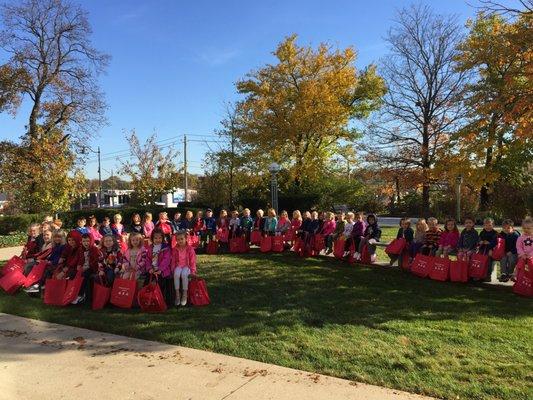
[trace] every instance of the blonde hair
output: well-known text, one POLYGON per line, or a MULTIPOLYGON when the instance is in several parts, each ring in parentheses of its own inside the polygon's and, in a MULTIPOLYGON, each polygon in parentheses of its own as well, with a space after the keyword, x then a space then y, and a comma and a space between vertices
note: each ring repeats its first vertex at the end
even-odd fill
POLYGON ((249 215, 251 212, 249 208, 244 208, 243 211, 243 213, 246 213, 246 211, 249 215))
POLYGON ((272 208, 271 207, 268 211, 268 215, 271 217, 276 217, 276 211, 272 208))
POLYGON ((421 232, 427 232, 428 228, 429 230, 427 223, 425 219, 422 218, 418 220, 416 224, 416 231, 421 232))
POLYGON ((346 215, 346 218, 349 219, 349 218, 353 219, 355 216, 356 215, 352 212, 348 212, 346 215))
POLYGON ((294 210, 293 213, 293 219, 300 220, 302 220, 302 216, 300 211, 298 210, 294 210))
POLYGON ((281 217, 285 217, 288 218, 288 214, 287 211, 283 210, 280 214, 281 217))
POLYGON ((325 213, 327 219, 329 220, 333 220, 335 217, 334 213, 329 211, 325 213))
POLYGON ((54 231, 53 236, 52 238, 59 237, 61 238, 61 243, 63 246, 66 242, 66 233, 64 230, 60 229, 54 231))
POLYGON ((428 224, 429 223, 433 223, 438 224, 438 222, 437 218, 433 217, 431 217, 427 219, 428 224))
POLYGON ((116 222, 118 220, 122 221, 122 215, 120 213, 116 213, 115 215, 114 213, 113 220, 116 222))
POLYGON ((185 217, 186 219, 189 215, 191 217, 189 218, 193 218, 193 212, 189 210, 187 211, 186 212, 185 217))
POLYGON ((147 212, 144 215, 144 220, 145 222, 149 220, 151 221, 153 217, 152 214, 153 213, 147 212))
POLYGON ((260 215, 262 217, 264 215, 264 211, 262 209, 258 209, 256 212, 256 215, 260 215))
POLYGON ((140 238, 139 247, 142 247, 143 243, 143 237, 141 233, 137 232, 134 232, 129 235, 127 244, 129 249, 133 248, 132 241, 132 239, 136 237, 140 238))
POLYGON ((33 223, 29 225, 28 230, 28 234, 30 234, 31 230, 35 228, 37 228, 37 229, 40 234, 41 230, 41 224, 37 223, 33 223))
POLYGON ((524 218, 522 222, 522 228, 525 233, 526 231, 530 234, 532 234, 533 232, 533 218, 530 216, 528 216, 524 218))

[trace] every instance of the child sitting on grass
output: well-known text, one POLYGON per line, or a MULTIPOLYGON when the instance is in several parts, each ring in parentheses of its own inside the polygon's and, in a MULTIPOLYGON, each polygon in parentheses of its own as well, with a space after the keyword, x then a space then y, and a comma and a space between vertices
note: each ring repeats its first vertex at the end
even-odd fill
POLYGON ((456 252, 457 244, 458 243, 460 234, 459 233, 456 222, 453 218, 450 218, 445 221, 444 231, 441 233, 438 244, 438 248, 435 254, 436 256, 441 257, 448 258, 449 255, 456 252))
POLYGON ((122 256, 122 279, 139 279, 141 273, 144 269, 144 264, 146 260, 146 249, 144 246, 143 237, 138 231, 130 234, 127 248, 122 256))
POLYGON ((513 276, 518 257, 517 252, 517 241, 520 235, 520 233, 514 229, 514 221, 507 219, 502 222, 502 230, 498 236, 503 239, 505 244, 505 254, 500 261, 500 269, 501 274, 499 278, 499 282, 508 282, 511 277, 513 276))
POLYGON ((73 279, 76 275, 78 266, 80 262, 81 252, 81 241, 82 235, 77 230, 73 230, 67 235, 66 244, 63 249, 58 265, 56 276, 57 279, 73 279))
POLYGON ((423 244, 420 250, 421 253, 427 255, 435 255, 438 245, 442 231, 438 226, 438 221, 435 217, 430 217, 427 221, 428 228, 426 232, 425 231, 425 236, 423 244))
POLYGON ((171 262, 173 279, 175 294, 174 304, 177 308, 181 306, 186 306, 187 304, 188 289, 189 277, 194 277, 196 274, 196 255, 193 247, 187 244, 187 236, 185 231, 179 231, 175 234, 176 238, 176 246, 172 251, 172 257, 171 262))
POLYGON ((93 237, 89 234, 83 234, 81 238, 81 243, 79 263, 77 269, 79 273, 81 273, 84 278, 84 282, 76 299, 70 304, 77 304, 82 303, 86 300, 86 296, 90 294, 92 277, 93 279, 98 272, 98 269, 100 257, 100 249, 95 245, 93 237))
POLYGON ((464 220, 464 228, 461 232, 457 246, 458 250, 457 258, 461 260, 469 260, 470 256, 474 253, 479 241, 479 237, 478 233, 474 228, 475 223, 474 219, 470 217, 466 217, 464 220))
POLYGON ((44 242, 43 238, 41 234, 41 225, 37 223, 34 223, 29 226, 28 231, 28 237, 25 245, 21 254, 21 258, 30 260, 34 258, 34 256, 40 252, 44 242))
POLYGON ((91 215, 88 219, 88 223, 87 229, 88 227, 89 234, 91 234, 96 245, 98 245, 103 235, 99 232, 99 229, 97 220, 95 216, 91 215))
POLYGON ((372 263, 376 262, 376 243, 380 241, 381 235, 381 230, 378 225, 377 217, 373 214, 369 214, 367 218, 367 225, 364 232, 363 236, 360 242, 357 255, 356 260, 360 259, 365 245, 367 246, 370 257, 370 262, 372 263))
POLYGON ((100 250, 100 256, 98 270, 98 275, 100 279, 105 279, 105 283, 109 286, 112 286, 116 274, 120 272, 121 261, 122 255, 120 251, 116 235, 106 235, 101 239, 100 250))
POLYGON ((87 234, 89 233, 89 229, 86 226, 86 222, 87 222, 85 217, 82 216, 77 219, 77 225, 76 230, 81 234, 87 234))
POLYGON ((103 219, 101 226, 100 224, 99 232, 102 237, 108 235, 112 235, 113 233, 110 222, 110 218, 107 216, 106 215, 103 219))
MULTIPOLYGON (((402 218, 400 221, 400 227, 397 232, 396 239, 404 239, 406 243, 406 248, 405 246, 404 251, 408 250, 412 243, 414 238, 414 232, 411 226, 411 222, 410 218, 402 218)), ((401 268, 402 264, 402 259, 401 255, 389 254, 390 259, 389 264, 391 267, 398 259, 398 264, 401 268)))

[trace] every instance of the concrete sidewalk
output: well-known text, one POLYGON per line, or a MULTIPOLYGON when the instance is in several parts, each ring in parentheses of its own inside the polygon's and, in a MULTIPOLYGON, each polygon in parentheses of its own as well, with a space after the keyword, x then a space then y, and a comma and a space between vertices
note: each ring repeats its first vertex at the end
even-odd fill
POLYGON ((14 247, 0 248, 0 261, 5 261, 16 255, 19 256, 23 250, 23 246, 18 246, 14 247))
POLYGON ((430 399, 425 397, 383 388, 218 354, 65 326, 0 313, 0 400, 35 399, 129 399, 184 400, 237 399, 315 400, 324 399, 385 400, 430 399))

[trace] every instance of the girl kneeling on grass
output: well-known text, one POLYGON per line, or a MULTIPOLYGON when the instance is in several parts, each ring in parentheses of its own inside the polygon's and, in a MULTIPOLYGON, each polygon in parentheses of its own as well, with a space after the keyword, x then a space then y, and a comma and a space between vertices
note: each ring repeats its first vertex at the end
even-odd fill
POLYGON ((187 244, 187 235, 185 231, 179 231, 175 234, 176 238, 176 246, 172 250, 172 259, 171 264, 173 272, 173 276, 175 293, 174 305, 177 307, 187 305, 187 300, 189 276, 194 277, 196 274, 196 255, 193 247, 187 244), (180 296, 180 288, 182 292, 180 296))

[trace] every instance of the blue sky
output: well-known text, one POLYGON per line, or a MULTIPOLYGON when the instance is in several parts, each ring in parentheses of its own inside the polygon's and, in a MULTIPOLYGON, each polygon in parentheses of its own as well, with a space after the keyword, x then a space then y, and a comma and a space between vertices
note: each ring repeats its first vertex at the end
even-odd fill
MULTIPOLYGON (((411 3, 403 0, 347 1, 319 1, 315 0, 281 1, 196 1, 87 0, 79 2, 89 13, 95 47, 111 55, 112 59, 106 75, 99 78, 109 106, 107 114, 109 124, 96 134, 91 143, 93 147, 102 146, 104 178, 119 167, 117 158, 105 154, 129 148, 124 140, 124 130, 135 129, 142 138, 156 132, 159 140, 172 138, 185 133, 195 135, 189 147, 190 172, 201 172, 201 161, 207 146, 200 141, 210 138, 224 114, 224 102, 237 99, 234 83, 248 72, 274 60, 271 51, 285 36, 295 33, 299 35, 299 43, 316 45, 324 40, 340 47, 354 46, 358 53, 357 67, 362 67, 379 60, 388 51, 383 39, 391 24, 396 9, 411 3)), ((29 109, 25 104, 16 118, 0 114, 0 139, 16 139, 23 131, 29 109)), ((436 12, 457 14, 461 22, 474 15, 476 10, 462 0, 430 1, 436 12)), ((89 177, 95 177, 97 165, 89 155, 86 172, 89 177)), ((5 55, 0 53, 0 62, 5 61, 5 55)))

